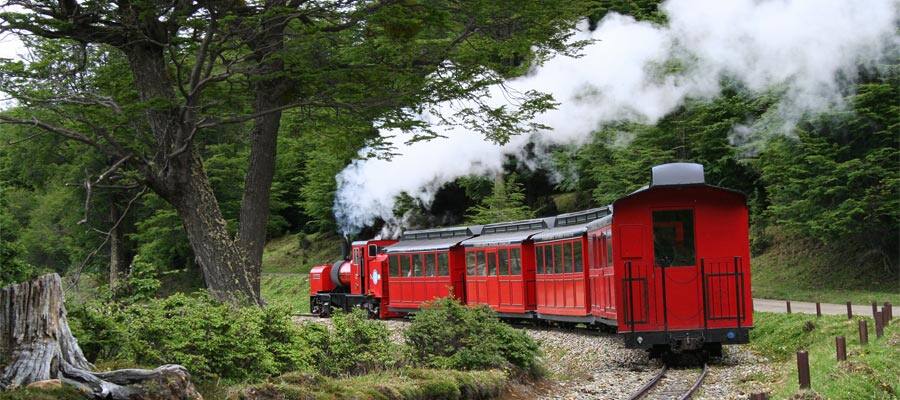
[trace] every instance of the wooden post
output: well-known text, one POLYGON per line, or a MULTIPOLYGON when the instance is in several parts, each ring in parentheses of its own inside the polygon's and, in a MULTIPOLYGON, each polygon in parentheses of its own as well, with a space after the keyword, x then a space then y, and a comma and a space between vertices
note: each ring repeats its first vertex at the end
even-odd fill
POLYGON ((852 319, 853 315, 852 310, 852 303, 849 301, 846 303, 848 320, 851 319, 852 319))
POLYGON ((877 311, 877 303, 876 301, 872 301, 871 305, 872 307, 872 313, 874 319, 875 314, 877 311))
POLYGON ((801 389, 810 389, 811 385, 810 376, 809 364, 808 351, 797 351, 797 365, 799 385, 801 389))
POLYGON ((821 306, 820 302, 816 302, 816 313, 817 317, 822 317, 821 306))
POLYGON ((876 312, 874 317, 875 321, 875 326, 876 338, 881 338, 883 335, 883 312, 876 312))
POLYGON ((844 336, 836 336, 836 355, 838 361, 845 361, 847 357, 846 354, 846 341, 844 336))
POLYGON ((865 346, 868 342, 867 321, 864 319, 860 319, 858 324, 859 326, 859 332, 860 344, 865 346))
POLYGON ((884 325, 886 326, 889 324, 893 317, 892 312, 892 304, 889 302, 885 302, 883 305, 882 312, 886 315, 883 315, 884 321, 884 325))
POLYGON ((789 314, 793 313, 792 312, 791 307, 791 303, 788 299, 786 302, 786 312, 789 314))

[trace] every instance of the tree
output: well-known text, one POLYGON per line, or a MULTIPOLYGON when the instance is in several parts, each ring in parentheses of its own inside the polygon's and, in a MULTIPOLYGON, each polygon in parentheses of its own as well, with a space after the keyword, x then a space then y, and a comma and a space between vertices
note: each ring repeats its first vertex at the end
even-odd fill
POLYGON ((260 303, 259 277, 282 112, 294 108, 313 119, 317 110, 341 111, 381 127, 424 128, 416 116, 430 105, 453 99, 468 105, 455 116, 444 116, 449 122, 464 123, 498 141, 532 127, 529 117, 553 105, 548 96, 532 92, 516 95, 517 107, 490 107, 479 100, 486 87, 527 70, 528 66, 553 52, 567 50, 570 31, 582 7, 569 1, 401 1, 397 0, 317 2, 284 0, 244 3, 175 2, 6 0, 0 6, 15 6, 0 14, 0 32, 17 32, 29 46, 49 48, 30 64, 6 63, 0 76, 0 88, 20 102, 18 110, 0 115, 0 122, 31 127, 82 144, 110 162, 90 180, 100 184, 116 175, 115 185, 130 188, 146 187, 176 210, 211 294, 222 301, 260 303), (202 155, 204 145, 247 128, 248 153, 236 234, 230 232, 208 176, 202 155), (56 67, 36 73, 36 68, 49 65, 56 67))
POLYGON ((524 190, 520 184, 516 181, 517 177, 513 172, 504 181, 503 177, 499 177, 495 180, 492 193, 487 197, 478 205, 469 210, 468 222, 474 224, 485 224, 519 220, 534 218, 535 213, 525 203, 525 197, 524 190))

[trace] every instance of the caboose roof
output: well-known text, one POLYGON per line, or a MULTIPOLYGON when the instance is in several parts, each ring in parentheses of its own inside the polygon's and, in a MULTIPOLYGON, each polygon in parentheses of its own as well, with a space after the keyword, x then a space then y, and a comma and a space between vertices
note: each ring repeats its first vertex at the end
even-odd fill
POLYGON ((611 219, 611 208, 607 206, 587 210, 564 214, 559 215, 555 217, 555 222, 552 228, 543 231, 536 234, 531 238, 535 241, 547 241, 567 238, 579 236, 588 231, 589 226, 597 225, 593 222, 604 220, 607 218, 611 219))
POLYGON ((527 240, 532 236, 547 229, 553 225, 554 220, 552 217, 543 219, 533 219, 484 225, 481 235, 465 240, 461 245, 468 246, 479 246, 506 245, 520 243, 527 240))
POLYGON ((479 225, 472 226, 454 227, 407 231, 402 234, 400 241, 395 244, 384 248, 387 253, 440 250, 448 249, 459 244, 463 241, 479 234, 483 227, 479 225))

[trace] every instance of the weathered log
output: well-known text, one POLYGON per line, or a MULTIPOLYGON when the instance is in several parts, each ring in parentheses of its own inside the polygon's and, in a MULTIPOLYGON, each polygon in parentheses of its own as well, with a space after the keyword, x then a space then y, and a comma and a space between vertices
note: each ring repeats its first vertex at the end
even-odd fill
POLYGON ((190 381, 190 375, 184 367, 177 365, 165 365, 153 370, 128 369, 106 372, 96 372, 92 364, 86 359, 68 325, 60 277, 56 274, 48 274, 29 282, 8 286, 0 290, 0 373, 0 390, 24 387, 35 382, 57 379, 64 384, 76 387, 89 397, 97 399, 128 400, 171 400, 203 399, 190 381))

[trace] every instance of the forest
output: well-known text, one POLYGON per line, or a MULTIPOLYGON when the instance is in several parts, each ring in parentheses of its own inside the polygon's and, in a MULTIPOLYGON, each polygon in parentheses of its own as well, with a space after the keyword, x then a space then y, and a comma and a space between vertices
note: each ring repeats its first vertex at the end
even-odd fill
MULTIPOLYGON (((570 35, 579 22, 594 27, 612 12, 656 25, 668 23, 657 1, 487 1, 342 1, 330 3, 276 0, 250 5, 239 2, 16 1, 20 9, 0 12, 0 30, 18 32, 29 51, 25 60, 0 61, 0 91, 11 99, 0 115, 0 287, 55 271, 64 278, 70 320, 89 361, 109 366, 184 364, 214 398, 231 383, 255 383, 293 371, 310 371, 333 380, 350 373, 390 370, 403 363, 469 371, 508 366, 522 374, 533 374, 531 342, 514 336, 506 348, 479 349, 453 357, 417 347, 414 355, 379 340, 388 333, 352 314, 335 321, 335 329, 363 338, 363 342, 347 343, 322 328, 289 326, 291 310, 266 304, 262 276, 266 243, 296 237, 312 238, 336 250, 342 233, 334 212, 339 173, 360 158, 391 159, 392 146, 378 132, 385 129, 418 130, 415 141, 438 140, 419 115, 446 101, 471 105, 450 121, 499 146, 541 127, 530 121, 559 102, 542 92, 521 92, 515 107, 498 107, 481 101, 488 86, 521 76, 552 56, 577 53, 583 45, 570 35), (361 353, 358 365, 321 365, 321 359, 344 359, 361 353), (289 344, 326 349, 317 353, 296 350, 289 344)), ((690 97, 656 121, 642 122, 624 118, 599 127, 581 142, 536 146, 506 157, 496 174, 462 176, 440 186, 429 203, 409 193, 397 196, 393 212, 410 229, 539 217, 604 205, 649 183, 650 166, 680 161, 704 164, 707 182, 746 193, 750 201, 752 251, 761 295, 783 295, 785 282, 801 276, 806 282, 797 288, 813 293, 886 292, 896 297, 900 279, 900 53, 895 48, 882 59, 858 67, 856 76, 842 76, 841 100, 821 111, 787 116, 780 105, 791 92, 778 84, 760 91, 731 76, 717 77, 721 91, 714 97, 690 97)), ((364 240, 389 231, 391 221, 378 220, 354 235, 364 240)), ((438 332, 425 317, 420 329, 406 332, 407 341, 438 332)), ((688 67, 676 62, 658 67, 660 78, 688 67)), ((296 273, 332 259, 316 259, 285 268, 296 273)), ((474 318, 448 304, 442 312, 462 320, 474 318)), ((496 326, 478 327, 499 336, 516 335, 496 326)), ((288 386, 306 378, 294 376, 278 383, 288 386)))

